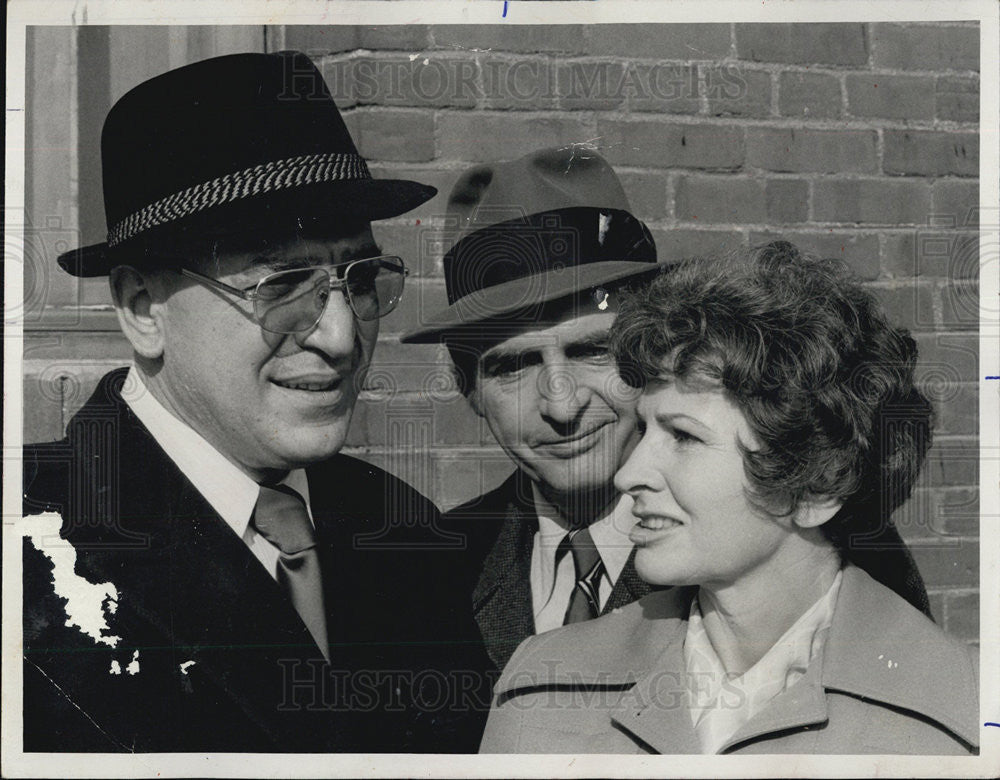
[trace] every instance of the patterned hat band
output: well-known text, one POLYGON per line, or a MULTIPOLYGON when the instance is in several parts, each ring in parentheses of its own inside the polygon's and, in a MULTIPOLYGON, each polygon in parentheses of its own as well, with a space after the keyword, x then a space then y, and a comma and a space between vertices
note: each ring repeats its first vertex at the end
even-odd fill
POLYGON ((210 208, 261 194, 322 182, 371 179, 367 164, 359 155, 350 153, 327 153, 299 156, 270 162, 220 177, 173 194, 152 203, 115 224, 108 232, 107 243, 109 247, 114 247, 149 229, 196 214, 210 208))

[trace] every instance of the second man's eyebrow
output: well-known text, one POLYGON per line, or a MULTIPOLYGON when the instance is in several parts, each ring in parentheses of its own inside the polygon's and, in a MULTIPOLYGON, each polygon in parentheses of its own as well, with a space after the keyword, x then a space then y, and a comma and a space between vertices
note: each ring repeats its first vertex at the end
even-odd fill
POLYGON ((609 343, 609 335, 608 331, 595 331, 584 335, 578 338, 572 338, 565 343, 563 348, 566 354, 571 357, 576 353, 591 351, 596 349, 607 350, 609 343))

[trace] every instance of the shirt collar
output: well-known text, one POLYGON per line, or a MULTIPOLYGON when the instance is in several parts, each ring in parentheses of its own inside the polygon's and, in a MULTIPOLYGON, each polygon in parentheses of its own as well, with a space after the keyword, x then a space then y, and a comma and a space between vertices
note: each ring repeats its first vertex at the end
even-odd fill
MULTIPOLYGON (((242 538, 246 532, 259 494, 259 485, 231 462, 188 425, 176 417, 161 404, 147 388, 134 365, 130 369, 122 390, 122 397, 167 455, 228 525, 242 538)), ((305 470, 297 469, 288 473, 282 482, 300 493, 309 509, 308 483, 305 470)))
MULTIPOLYGON (((629 558, 633 545, 627 534, 635 521, 631 513, 631 498, 623 494, 610 511, 589 526, 591 536, 603 562, 607 575, 612 583, 616 582, 629 558)), ((554 557, 559 543, 569 530, 568 525, 555 506, 545 499, 536 483, 531 483, 539 526, 538 537, 542 554, 550 568, 554 568, 554 557)))

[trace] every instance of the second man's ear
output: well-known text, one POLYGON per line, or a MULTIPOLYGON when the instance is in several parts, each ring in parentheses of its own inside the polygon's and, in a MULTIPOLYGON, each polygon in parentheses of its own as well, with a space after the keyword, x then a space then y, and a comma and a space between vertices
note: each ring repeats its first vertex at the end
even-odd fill
POLYGON ((161 358, 164 350, 164 338, 161 305, 151 284, 150 275, 130 266, 119 266, 111 270, 109 277, 110 290, 121 329, 137 354, 152 361, 161 358))

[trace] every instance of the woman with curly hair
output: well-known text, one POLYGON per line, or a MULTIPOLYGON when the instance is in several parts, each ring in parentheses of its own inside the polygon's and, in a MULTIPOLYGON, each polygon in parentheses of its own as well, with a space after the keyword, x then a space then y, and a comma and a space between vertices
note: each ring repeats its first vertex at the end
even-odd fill
POLYGON ((625 381, 642 389, 638 410, 640 439, 616 476, 616 486, 634 499, 636 569, 649 583, 674 586, 606 616, 533 637, 522 644, 501 676, 482 752, 616 753, 804 753, 966 754, 978 751, 978 663, 970 648, 950 638, 904 598, 908 584, 870 576, 879 553, 871 544, 889 525, 891 515, 909 496, 930 443, 932 409, 913 381, 917 347, 906 331, 890 326, 873 295, 852 279, 841 262, 811 259, 784 241, 726 257, 682 263, 625 302, 612 332, 612 348, 625 381))

